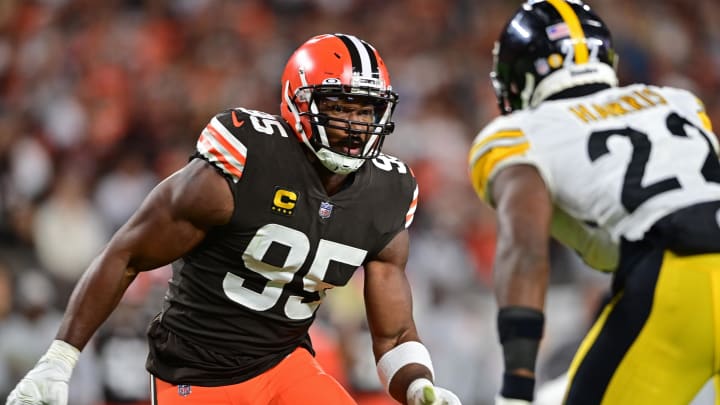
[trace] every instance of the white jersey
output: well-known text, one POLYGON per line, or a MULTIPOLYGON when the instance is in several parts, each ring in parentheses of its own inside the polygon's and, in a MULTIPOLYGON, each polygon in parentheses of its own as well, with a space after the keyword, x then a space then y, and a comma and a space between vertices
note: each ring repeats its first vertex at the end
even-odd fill
POLYGON ((718 143, 701 102, 689 92, 675 88, 633 85, 628 87, 612 88, 583 97, 543 102, 537 108, 524 110, 497 118, 481 131, 474 141, 469 157, 470 171, 474 187, 481 198, 493 206, 488 186, 503 167, 519 164, 528 164, 536 167, 546 184, 554 204, 552 236, 574 249, 594 268, 611 271, 617 266, 619 243, 622 238, 631 241, 641 240, 654 223, 667 214, 696 203, 720 200, 720 168, 717 157, 718 143))

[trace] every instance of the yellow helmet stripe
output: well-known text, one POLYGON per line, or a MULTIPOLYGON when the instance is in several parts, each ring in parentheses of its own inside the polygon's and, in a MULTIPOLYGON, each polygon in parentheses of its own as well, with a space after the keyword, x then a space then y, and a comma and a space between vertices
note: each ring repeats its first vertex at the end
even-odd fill
POLYGON ((583 64, 588 62, 589 54, 585 36, 580 21, 570 5, 564 0, 547 0, 558 12, 561 16, 561 17, 568 26, 575 53, 575 64, 583 64))

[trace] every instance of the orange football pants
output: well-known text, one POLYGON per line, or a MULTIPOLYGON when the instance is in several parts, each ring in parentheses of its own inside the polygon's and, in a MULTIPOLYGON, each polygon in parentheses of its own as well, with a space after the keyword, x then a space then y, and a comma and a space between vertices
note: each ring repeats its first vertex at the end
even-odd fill
POLYGON ((309 352, 303 348, 298 348, 276 366, 262 374, 244 382, 226 386, 210 387, 179 385, 173 385, 155 377, 151 379, 152 405, 322 405, 355 405, 356 403, 343 387, 332 377, 325 373, 309 352))

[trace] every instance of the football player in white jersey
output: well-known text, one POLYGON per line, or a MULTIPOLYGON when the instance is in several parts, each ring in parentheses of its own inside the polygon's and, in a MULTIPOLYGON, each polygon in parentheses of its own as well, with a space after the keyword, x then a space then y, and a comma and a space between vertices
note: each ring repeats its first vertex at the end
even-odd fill
POLYGON ((687 404, 710 377, 718 381, 720 361, 720 185, 718 142, 701 102, 691 93, 681 89, 638 84, 619 88, 615 70, 616 58, 608 28, 588 6, 576 0, 533 0, 522 5, 505 26, 494 49, 494 67, 491 77, 502 114, 479 132, 468 155, 472 184, 480 198, 497 210, 498 238, 494 267, 498 331, 504 355, 505 372, 497 404, 526 404, 533 400, 535 361, 544 326, 544 308, 549 272, 548 247, 551 236, 578 252, 587 264, 601 271, 613 272, 613 296, 586 337, 571 364, 564 403, 571 405, 618 404, 687 404))

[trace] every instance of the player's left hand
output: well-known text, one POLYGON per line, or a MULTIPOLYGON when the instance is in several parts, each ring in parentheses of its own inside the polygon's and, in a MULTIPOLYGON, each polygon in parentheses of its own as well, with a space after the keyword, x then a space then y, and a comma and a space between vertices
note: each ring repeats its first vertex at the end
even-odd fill
POLYGON ((6 405, 33 405, 37 404, 48 405, 68 405, 68 384, 74 367, 78 359, 79 353, 78 349, 63 341, 55 340, 46 353, 40 359, 33 369, 27 373, 8 396, 6 405))
POLYGON ((408 388, 407 393, 407 401, 408 405, 462 405, 459 399, 455 394, 448 390, 440 387, 434 386, 432 382, 428 379, 420 378, 412 382, 408 388))

